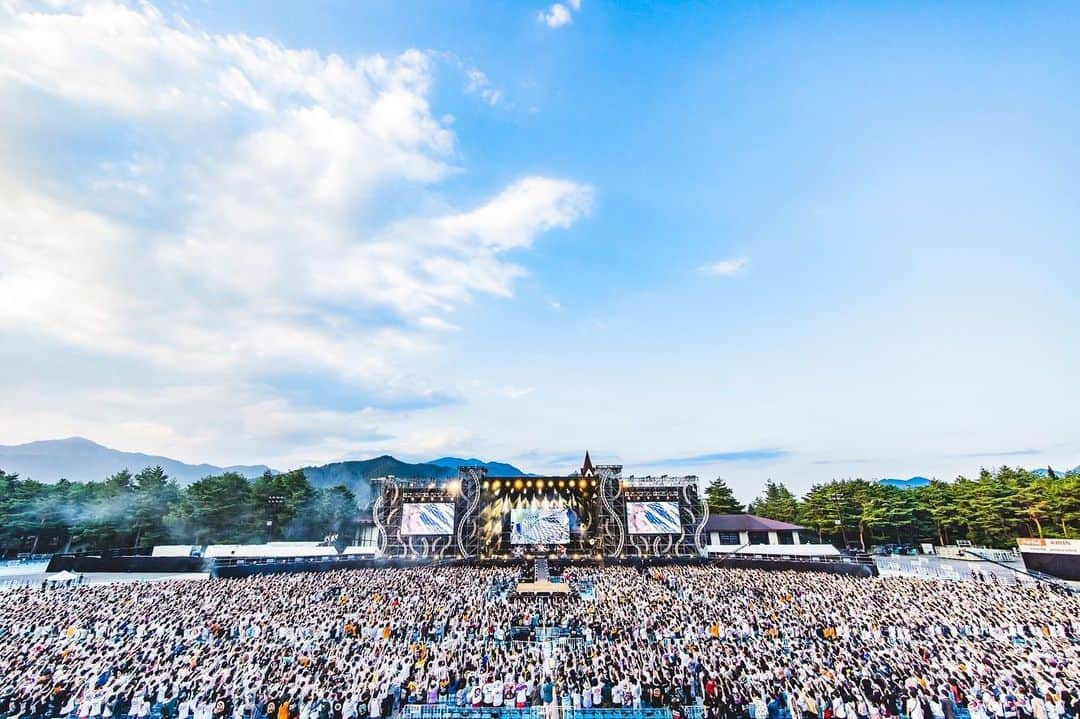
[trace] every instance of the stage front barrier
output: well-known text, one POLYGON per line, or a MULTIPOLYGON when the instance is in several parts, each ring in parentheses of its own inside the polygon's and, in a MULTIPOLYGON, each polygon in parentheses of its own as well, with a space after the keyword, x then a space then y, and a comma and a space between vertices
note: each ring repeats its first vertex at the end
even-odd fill
MULTIPOLYGON (((673 719, 673 710, 665 708, 574 709, 560 706, 546 707, 542 706, 520 709, 504 707, 485 707, 477 708, 447 704, 435 704, 431 705, 408 705, 403 708, 400 715, 401 719, 673 719)), ((702 706, 692 705, 679 710, 682 719, 703 719, 702 706)))
MULTIPOLYGON (((523 709, 500 707, 461 707, 450 704, 435 704, 431 705, 408 705, 402 708, 399 718, 404 719, 674 719, 675 713, 672 709, 663 708, 613 709, 574 709, 560 706, 552 707, 531 707, 523 709)), ((680 719, 704 719, 705 713, 704 707, 698 704, 693 704, 677 709, 680 719)), ((970 712, 964 708, 956 708, 956 719, 970 719, 970 712)), ((910 719, 905 713, 896 715, 901 719, 910 719)))
POLYGON ((143 555, 125 556, 111 556, 105 551, 99 555, 85 554, 56 554, 51 557, 46 569, 48 573, 67 571, 78 573, 199 573, 204 571, 204 560, 200 557, 170 556, 147 556, 143 555))
MULTIPOLYGON (((461 707, 450 704, 405 705, 398 715, 399 719, 674 719, 672 710, 651 708, 629 709, 575 709, 559 707, 550 711, 543 707, 532 707, 524 709, 487 707, 483 708, 461 707)), ((694 704, 679 709, 681 719, 704 719, 704 707, 694 704)), ((162 705, 153 701, 148 719, 162 719, 162 705)), ((966 708, 957 708, 956 719, 970 719, 970 714, 966 708)), ((79 719, 78 715, 73 714, 63 719, 79 719)), ((906 714, 899 714, 900 719, 910 719, 906 714)), ((253 712, 249 719, 258 719, 253 712)))

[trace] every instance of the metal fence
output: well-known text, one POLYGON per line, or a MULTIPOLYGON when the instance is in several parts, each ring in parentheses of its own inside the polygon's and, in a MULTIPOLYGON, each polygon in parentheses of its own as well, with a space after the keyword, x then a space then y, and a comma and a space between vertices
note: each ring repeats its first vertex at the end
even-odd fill
POLYGON ((944 561, 935 557, 879 557, 876 561, 880 572, 884 576, 894 575, 951 581, 973 581, 972 571, 979 573, 985 581, 997 581, 1007 583, 1022 583, 1036 581, 1034 577, 1026 575, 1018 568, 996 566, 986 562, 978 562, 944 561))
MULTIPOLYGON (((673 719, 672 709, 656 708, 575 709, 554 705, 547 707, 531 707, 520 709, 508 707, 486 707, 478 708, 445 704, 409 705, 403 708, 400 715, 400 719, 673 719)), ((686 719, 702 719, 702 706, 691 706, 682 711, 682 716, 686 719)))
MULTIPOLYGON (((396 719, 673 719, 673 710, 666 708, 656 708, 574 709, 557 705, 532 707, 520 709, 508 707, 487 707, 477 708, 447 704, 416 704, 403 706, 396 719)), ((704 719, 704 706, 694 704, 679 708, 681 719, 704 719)), ((148 719, 162 719, 162 706, 155 702, 152 706, 148 719)), ((966 708, 956 708, 956 719, 970 719, 970 714, 966 708)), ((60 719, 78 719, 78 715, 74 714, 60 719)), ((900 714, 900 719, 909 719, 906 715, 900 714)), ((254 712, 249 719, 256 719, 254 712)))
MULTIPOLYGON (((530 707, 521 709, 506 707, 487 707, 477 708, 447 704, 427 704, 423 705, 409 705, 402 708, 399 719, 673 719, 673 709, 657 708, 574 709, 557 705, 546 707, 530 707)), ((680 708, 681 719, 704 719, 704 706, 692 704, 680 708)), ((956 719, 971 719, 967 708, 958 707, 955 712, 956 719)), ((900 719, 909 719, 905 714, 899 714, 900 719)))

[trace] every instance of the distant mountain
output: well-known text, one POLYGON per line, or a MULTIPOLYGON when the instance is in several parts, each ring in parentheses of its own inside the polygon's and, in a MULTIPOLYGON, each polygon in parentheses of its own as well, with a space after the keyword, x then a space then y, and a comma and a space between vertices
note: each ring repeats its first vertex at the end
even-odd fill
POLYGON ((112 449, 83 438, 73 437, 65 439, 37 441, 13 446, 0 446, 0 468, 9 473, 17 473, 22 478, 51 484, 64 478, 74 482, 101 481, 124 468, 136 473, 146 467, 161 466, 169 477, 181 485, 186 486, 206 476, 232 471, 247 477, 258 477, 270 468, 264 465, 220 467, 208 464, 193 465, 166 457, 112 449))
POLYGON ((484 462, 480 460, 445 457, 424 463, 406 463, 387 454, 373 459, 342 461, 316 467, 303 467, 306 478, 312 485, 320 488, 345 485, 352 491, 361 507, 370 507, 376 497, 376 489, 371 479, 392 476, 403 479, 429 479, 441 481, 456 477, 460 466, 485 466, 492 476, 529 476, 510 464, 495 462, 484 462))
MULTIPOLYGON (((1064 469, 1066 470, 1060 469, 1054 470, 1056 475, 1059 477, 1073 473, 1080 474, 1080 465, 1070 470, 1064 469)), ((1031 473, 1041 477, 1049 476, 1048 468, 1038 468, 1030 471, 1031 473)))
POLYGON ((902 489, 907 489, 925 486, 930 483, 930 479, 920 476, 916 476, 908 479, 888 478, 880 479, 877 484, 896 487, 902 489))
POLYGON ((452 469, 456 473, 459 466, 480 466, 486 468, 489 476, 500 477, 508 477, 531 476, 511 464, 500 462, 486 462, 475 458, 465 459, 450 457, 444 457, 427 462, 431 464, 452 469))
POLYGON ((343 461, 320 466, 303 468, 304 475, 312 485, 319 488, 344 485, 352 491, 361 507, 369 507, 375 499, 375 492, 371 479, 381 477, 392 476, 405 479, 429 479, 442 480, 457 476, 457 466, 452 468, 431 463, 409 464, 388 455, 384 455, 372 459, 343 461))
MULTIPOLYGON (((160 465, 180 486, 186 486, 204 477, 232 471, 249 478, 255 478, 270 470, 266 465, 220 467, 208 464, 193 465, 166 457, 114 450, 83 438, 38 441, 14 446, 0 446, 0 470, 48 484, 64 479, 75 482, 101 481, 124 468, 136 473, 146 467, 160 465)), ((372 459, 344 461, 303 468, 305 476, 312 485, 320 488, 345 485, 354 493, 361 507, 369 507, 375 498, 372 478, 391 476, 406 479, 422 479, 445 480, 457 476, 459 465, 484 465, 492 476, 528 476, 516 467, 505 463, 446 457, 426 463, 406 463, 387 454, 372 459)))

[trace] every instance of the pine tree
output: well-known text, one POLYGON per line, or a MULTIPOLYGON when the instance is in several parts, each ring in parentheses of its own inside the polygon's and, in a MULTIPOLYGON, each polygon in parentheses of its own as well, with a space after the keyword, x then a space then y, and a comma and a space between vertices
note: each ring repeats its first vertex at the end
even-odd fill
POLYGON ((744 505, 738 501, 724 479, 717 477, 705 490, 706 501, 710 514, 744 514, 744 505))
POLYGON ((956 485, 934 479, 928 485, 912 490, 915 494, 919 508, 926 513, 934 527, 938 544, 943 546, 950 544, 949 530, 958 524, 959 511, 956 496, 956 485))
POLYGON ((775 482, 771 479, 766 482, 765 494, 755 499, 748 508, 748 512, 767 518, 792 523, 797 521, 799 505, 797 499, 783 483, 775 482))
POLYGON ((832 492, 828 485, 816 484, 807 492, 798 508, 800 518, 803 523, 812 527, 818 532, 818 542, 824 542, 826 531, 830 533, 835 531, 836 507, 830 496, 832 492))

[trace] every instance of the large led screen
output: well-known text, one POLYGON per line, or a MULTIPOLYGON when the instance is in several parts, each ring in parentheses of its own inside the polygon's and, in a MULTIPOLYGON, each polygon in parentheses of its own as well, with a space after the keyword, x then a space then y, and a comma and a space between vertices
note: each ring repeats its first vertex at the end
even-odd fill
POLYGON ((452 535, 454 530, 454 521, 455 511, 453 503, 404 503, 402 507, 402 516, 400 534, 405 536, 420 535, 452 535))
POLYGON ((511 544, 565 544, 569 542, 570 536, 568 511, 564 508, 531 509, 522 508, 511 510, 511 544))
POLYGON ((678 534, 681 530, 679 514, 679 506, 677 502, 665 502, 654 501, 650 502, 627 502, 626 507, 629 534, 678 534))

